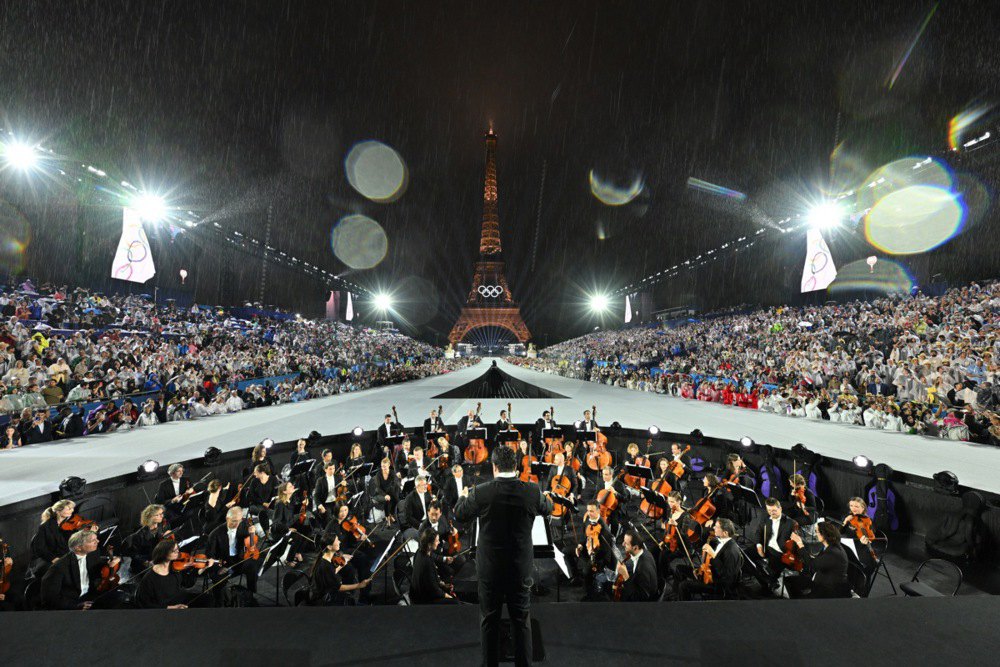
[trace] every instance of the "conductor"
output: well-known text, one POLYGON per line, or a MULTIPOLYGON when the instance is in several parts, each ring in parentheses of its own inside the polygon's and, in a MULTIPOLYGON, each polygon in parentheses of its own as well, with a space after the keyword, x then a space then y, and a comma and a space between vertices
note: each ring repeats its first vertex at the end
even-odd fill
POLYGON ((513 635, 515 665, 530 665, 532 652, 529 616, 531 579, 533 563, 532 526, 537 515, 549 515, 553 505, 535 483, 521 481, 516 477, 517 457, 510 447, 496 447, 492 453, 493 479, 471 489, 465 488, 454 512, 459 522, 467 522, 479 517, 479 535, 476 561, 481 620, 482 666, 493 666, 499 663, 499 630, 502 606, 506 602, 513 635))

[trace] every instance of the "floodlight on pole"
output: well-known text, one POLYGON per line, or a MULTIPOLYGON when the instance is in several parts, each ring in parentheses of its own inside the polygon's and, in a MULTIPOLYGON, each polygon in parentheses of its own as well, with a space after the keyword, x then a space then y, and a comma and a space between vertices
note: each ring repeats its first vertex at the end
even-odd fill
POLYGON ((596 313, 602 313, 608 310, 610 303, 608 296, 603 294, 595 294, 590 296, 589 303, 591 310, 596 313))
POLYGON ((143 221, 155 223, 162 221, 167 216, 167 207, 163 198, 157 195, 150 193, 142 193, 132 198, 130 205, 133 209, 137 211, 143 221))
POLYGON ((29 144, 16 141, 3 146, 3 157, 6 164, 11 167, 20 171, 25 172, 31 171, 37 167, 39 163, 39 155, 35 147, 29 144))
POLYGON ((829 229, 834 228, 840 225, 844 218, 844 210, 840 205, 833 201, 829 201, 820 204, 811 209, 807 216, 808 223, 812 228, 819 229, 829 229))
POLYGON ((389 310, 392 306, 392 297, 388 294, 383 292, 375 295, 374 300, 374 304, 377 310, 384 312, 389 310))

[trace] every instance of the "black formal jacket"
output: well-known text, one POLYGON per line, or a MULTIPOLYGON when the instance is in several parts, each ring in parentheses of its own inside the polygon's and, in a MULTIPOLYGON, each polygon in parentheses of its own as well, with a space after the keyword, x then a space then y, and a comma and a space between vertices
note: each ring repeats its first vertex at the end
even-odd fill
MULTIPOLYGON (((579 482, 576 473, 570 465, 564 465, 563 470, 561 474, 567 476, 571 482, 571 486, 570 493, 577 494, 579 482)), ((557 474, 557 468, 553 465, 547 477, 544 481, 543 490, 551 490, 551 481, 557 474)))
MULTIPOLYGON (((154 497, 153 502, 157 504, 168 504, 176 495, 173 488, 172 479, 169 477, 161 482, 154 497)), ((188 490, 191 486, 190 480, 186 477, 182 476, 179 483, 180 492, 183 493, 188 490)))
MULTIPOLYGON (((768 548, 768 543, 771 539, 772 521, 769 516, 765 515, 761 520, 761 526, 754 533, 754 538, 757 544, 762 545, 766 552, 768 548)), ((782 550, 785 542, 789 540, 793 530, 794 521, 786 515, 782 514, 779 523, 777 534, 777 543, 782 550)))
POLYGON ((743 554, 734 539, 730 539, 718 553, 710 565, 713 575, 713 583, 717 586, 724 588, 733 588, 739 580, 743 562, 743 554))
POLYGON ((412 449, 408 452, 401 447, 396 453, 395 457, 393 460, 393 469, 401 473, 407 469, 409 462, 409 457, 412 456, 412 449))
MULTIPOLYGON (((445 479, 441 484, 441 498, 444 504, 453 509, 457 506, 459 499, 456 481, 453 474, 448 474, 445 479)), ((463 476, 463 488, 469 488, 468 479, 463 476)))
POLYGON ((810 598, 822 598, 850 597, 850 585, 847 579, 848 559, 843 547, 838 543, 825 548, 818 554, 814 556, 806 549, 799 550, 806 566, 813 574, 810 598))
POLYGON ((634 572, 622 586, 622 600, 632 602, 647 602, 657 599, 657 575, 654 560, 648 549, 644 549, 640 556, 634 572))
POLYGON ((427 433, 438 432, 446 432, 446 427, 442 419, 439 416, 436 420, 436 428, 435 425, 430 418, 425 419, 423 425, 423 433, 426 440, 427 433))
MULTIPOLYGON (((469 427, 469 419, 468 414, 460 418, 457 424, 457 433, 461 435, 464 439, 465 434, 469 427)), ((475 416, 473 419, 473 428, 481 428, 483 424, 479 416, 475 416)))
POLYGON ((499 585, 509 584, 516 586, 531 576, 533 561, 533 550, 531 531, 536 516, 549 514, 552 510, 552 502, 543 495, 536 484, 522 481, 515 477, 499 477, 471 488, 467 497, 461 499, 455 511, 458 520, 464 522, 479 518, 479 532, 476 561, 478 574, 481 579, 499 585))
POLYGON ((47 563, 51 563, 55 559, 65 555, 68 550, 68 540, 71 533, 60 528, 59 520, 54 516, 42 524, 30 543, 32 557, 43 560, 47 563))
POLYGON ((433 558, 420 551, 414 557, 410 590, 409 591, 411 602, 415 604, 431 603, 445 597, 446 592, 441 586, 437 570, 433 558))
MULTIPOLYGON (((314 504, 317 508, 325 503, 330 491, 329 484, 326 476, 324 475, 318 478, 314 487, 312 495, 314 504)), ((339 485, 340 479, 339 474, 335 473, 334 479, 339 485)))
POLYGON ((242 560, 244 556, 245 547, 244 542, 245 538, 249 536, 249 530, 246 522, 242 521, 236 529, 236 556, 232 558, 229 554, 228 527, 225 523, 215 528, 207 537, 205 546, 208 557, 219 561, 227 565, 233 565, 242 560))
MULTIPOLYGON (((414 490, 408 494, 402 505, 402 513, 401 520, 405 527, 417 528, 426 516, 425 512, 419 498, 419 494, 414 490)), ((432 501, 432 497, 429 492, 425 492, 424 497, 425 503, 428 504, 432 501)))
MULTIPOLYGON (((545 424, 544 419, 540 418, 535 421, 535 426, 536 442, 542 442, 542 432, 545 428, 545 424)), ((557 423, 553 420, 550 420, 550 424, 549 428, 554 429, 558 429, 559 427, 557 423)))
POLYGON ((400 435, 404 432, 404 428, 402 424, 397 422, 394 422, 387 426, 384 422, 377 428, 377 442, 381 445, 385 442, 386 438, 396 435, 400 435))
POLYGON ((36 424, 32 423, 31 427, 27 429, 24 435, 24 439, 27 444, 35 444, 48 442, 53 440, 54 436, 54 432, 52 424, 47 420, 43 422, 43 429, 40 430, 36 424))
MULTIPOLYGON (((42 578, 41 585, 41 601, 43 609, 66 610, 78 609, 81 604, 81 583, 76 554, 70 552, 59 559, 48 569, 42 578)), ((89 580, 89 593, 95 593, 100 579, 100 568, 104 562, 103 558, 92 552, 86 556, 89 580)))
POLYGON ((368 493, 373 505, 384 512, 386 503, 385 496, 389 495, 394 501, 398 501, 400 490, 399 482, 394 472, 390 471, 388 478, 383 480, 381 470, 382 469, 378 469, 368 482, 368 493))
POLYGON ((82 419, 79 414, 74 413, 60 421, 54 429, 56 438, 65 439, 72 438, 80 436, 83 431, 83 426, 82 419))

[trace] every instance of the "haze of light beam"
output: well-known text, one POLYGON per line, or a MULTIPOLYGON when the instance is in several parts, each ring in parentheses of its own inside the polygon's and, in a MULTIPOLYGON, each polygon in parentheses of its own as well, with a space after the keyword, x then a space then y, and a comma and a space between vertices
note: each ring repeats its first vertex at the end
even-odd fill
POLYGON ((723 196, 725 197, 742 201, 747 198, 746 194, 733 190, 693 177, 689 177, 686 184, 689 188, 710 194, 723 196))
POLYGON ((920 28, 904 53, 897 63, 895 68, 888 83, 888 89, 891 90, 901 73, 908 59, 937 9, 939 3, 935 3, 924 20, 920 28))

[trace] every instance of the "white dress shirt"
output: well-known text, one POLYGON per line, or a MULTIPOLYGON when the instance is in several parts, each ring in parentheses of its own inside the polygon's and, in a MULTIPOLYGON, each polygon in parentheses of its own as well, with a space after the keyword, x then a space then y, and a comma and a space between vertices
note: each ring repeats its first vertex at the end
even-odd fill
POLYGON ((178 479, 170 478, 173 486, 175 496, 180 495, 180 480, 178 479))
POLYGON ((229 554, 231 557, 235 557, 237 553, 236 548, 236 537, 237 529, 233 528, 227 530, 228 539, 229 545, 229 554))
POLYGON ((780 522, 780 517, 777 519, 770 519, 771 527, 771 534, 767 544, 768 548, 772 549, 778 552, 783 552, 782 547, 778 545, 777 539, 778 529, 780 522))
POLYGON ((89 591, 90 584, 89 579, 89 573, 87 567, 87 559, 86 555, 75 554, 77 559, 77 563, 79 568, 80 578, 80 596, 82 597, 86 595, 89 591))
POLYGON ((336 496, 336 488, 337 486, 335 476, 331 477, 327 475, 326 479, 328 486, 328 493, 325 502, 327 503, 331 503, 335 502, 336 496))

